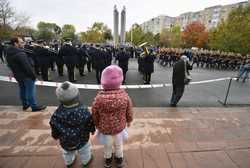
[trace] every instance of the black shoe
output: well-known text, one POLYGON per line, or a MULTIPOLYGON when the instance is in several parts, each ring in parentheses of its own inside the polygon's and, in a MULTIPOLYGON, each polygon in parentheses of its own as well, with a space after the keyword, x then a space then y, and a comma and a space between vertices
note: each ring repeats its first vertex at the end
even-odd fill
POLYGON ((31 110, 30 106, 23 106, 23 111, 28 112, 32 111, 31 110))
POLYGON ((170 104, 170 107, 177 107, 177 105, 175 104, 170 104))
POLYGON ((111 168, 112 166, 112 157, 110 158, 106 158, 105 161, 104 168, 111 168))
POLYGON ((115 163, 117 167, 118 168, 122 168, 123 166, 123 158, 122 157, 120 158, 116 158, 115 156, 115 163))
POLYGON ((32 109, 32 112, 36 112, 41 111, 47 108, 46 106, 40 105, 42 106, 38 106, 32 109))
POLYGON ((87 76, 83 73, 81 73, 80 76, 87 76))

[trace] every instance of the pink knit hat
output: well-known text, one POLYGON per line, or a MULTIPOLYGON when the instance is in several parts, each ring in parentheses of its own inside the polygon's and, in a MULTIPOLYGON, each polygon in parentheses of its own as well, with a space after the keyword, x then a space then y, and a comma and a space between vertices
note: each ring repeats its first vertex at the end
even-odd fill
POLYGON ((102 87, 106 90, 111 90, 120 88, 121 83, 122 85, 123 79, 123 72, 121 68, 119 66, 115 65, 111 65, 107 67, 103 70, 101 77, 101 83, 102 87))

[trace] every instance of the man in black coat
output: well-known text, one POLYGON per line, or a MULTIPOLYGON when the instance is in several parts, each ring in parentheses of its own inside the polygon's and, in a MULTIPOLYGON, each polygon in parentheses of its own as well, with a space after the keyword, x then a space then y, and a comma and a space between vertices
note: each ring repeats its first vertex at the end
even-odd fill
POLYGON ((151 79, 151 75, 154 71, 154 62, 155 56, 153 54, 152 50, 150 50, 150 53, 146 55, 145 54, 144 61, 144 65, 143 63, 144 68, 142 69, 144 69, 144 73, 145 77, 144 76, 145 81, 144 84, 150 84, 151 79))
POLYGON ((41 74, 43 81, 49 81, 49 68, 51 64, 51 55, 50 55, 48 50, 45 48, 44 47, 44 42, 41 40, 38 41, 39 47, 38 45, 36 49, 35 50, 36 58, 38 63, 41 70, 41 74))
POLYGON ((174 64, 173 69, 172 81, 173 89, 171 101, 171 107, 176 107, 177 104, 183 95, 185 87, 185 81, 184 83, 185 77, 185 65, 186 67, 187 74, 189 74, 188 70, 192 70, 192 66, 188 63, 188 58, 185 56, 181 56, 181 59, 174 64))
POLYGON ((59 51, 61 55, 63 58, 64 62, 66 65, 68 73, 68 77, 70 82, 76 82, 75 74, 75 70, 78 60, 77 50, 74 46, 73 48, 71 41, 68 39, 67 38, 64 44, 60 50, 61 51, 59 51))
POLYGON ((96 72, 96 76, 97 84, 100 84, 101 76, 102 71, 104 70, 106 66, 105 61, 105 53, 99 49, 95 48, 95 50, 96 51, 92 52, 93 64, 93 68, 94 68, 96 72))
POLYGON ((14 76, 18 83, 20 91, 20 96, 22 103, 24 112, 25 111, 26 111, 31 107, 33 112, 42 110, 46 108, 46 106, 38 106, 36 100, 35 96, 36 92, 35 83, 36 77, 34 73, 30 62, 26 54, 22 49, 24 48, 24 43, 22 39, 18 37, 15 37, 11 39, 11 45, 7 50, 7 61, 8 65, 12 71, 14 76))
POLYGON ((121 51, 118 53, 117 58, 119 67, 123 70, 123 75, 124 79, 123 80, 123 84, 125 84, 126 80, 126 74, 128 70, 128 64, 130 56, 128 52, 127 52, 125 48, 121 48, 121 51))
POLYGON ((84 72, 85 66, 85 65, 87 62, 87 53, 86 53, 87 51, 86 46, 82 45, 84 46, 79 46, 81 47, 77 48, 78 52, 78 67, 80 76, 85 76, 84 72))

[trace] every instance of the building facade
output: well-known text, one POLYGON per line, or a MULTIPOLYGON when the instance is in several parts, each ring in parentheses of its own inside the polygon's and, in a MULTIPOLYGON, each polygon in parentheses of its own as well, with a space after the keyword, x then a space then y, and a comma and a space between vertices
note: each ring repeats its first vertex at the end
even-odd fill
POLYGON ((194 12, 190 12, 184 13, 176 17, 171 17, 162 15, 145 22, 141 24, 142 30, 145 32, 151 32, 155 34, 160 33, 162 29, 167 28, 169 28, 174 25, 179 25, 181 28, 181 30, 184 30, 186 26, 192 22, 197 21, 199 21, 204 24, 207 29, 208 30, 217 26, 222 20, 226 20, 228 16, 229 13, 234 9, 240 6, 246 6, 250 4, 250 0, 249 0, 247 1, 246 1, 234 4, 226 5, 223 6, 221 5, 214 6, 203 9, 205 10, 194 12))

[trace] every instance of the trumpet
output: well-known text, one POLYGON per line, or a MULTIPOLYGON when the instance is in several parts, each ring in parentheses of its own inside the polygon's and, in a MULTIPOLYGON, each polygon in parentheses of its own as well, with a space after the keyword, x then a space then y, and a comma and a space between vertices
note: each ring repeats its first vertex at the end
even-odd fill
POLYGON ((43 46, 39 44, 32 42, 31 43, 32 46, 41 47, 46 49, 50 52, 57 54, 58 54, 58 51, 55 50, 50 48, 47 46, 43 46))

